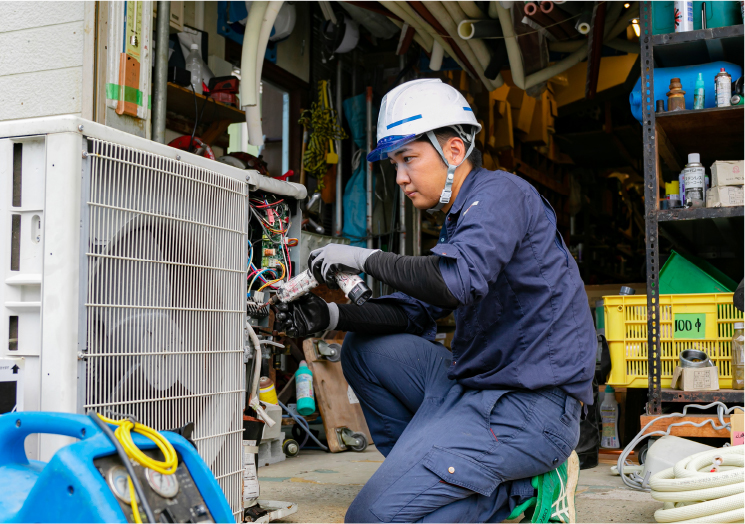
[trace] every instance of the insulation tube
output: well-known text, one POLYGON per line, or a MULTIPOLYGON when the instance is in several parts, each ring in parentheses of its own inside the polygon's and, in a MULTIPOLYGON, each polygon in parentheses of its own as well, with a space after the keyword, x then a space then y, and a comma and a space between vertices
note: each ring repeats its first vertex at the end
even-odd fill
MULTIPOLYGON (((588 53, 588 47, 586 42, 582 43, 574 52, 559 62, 525 77, 524 72, 521 53, 514 30, 510 12, 497 2, 496 6, 503 32, 514 83, 519 88, 525 90, 537 85, 566 70, 585 59, 588 53)), ((605 25, 605 35, 604 40, 615 38, 627 25, 626 20, 617 18, 622 4, 618 2, 613 4, 605 25)))
POLYGON ((458 3, 460 7, 467 17, 475 19, 485 19, 487 18, 481 10, 474 1, 468 1, 460 0, 458 3))
MULTIPOLYGON (((460 39, 465 45, 469 46, 475 55, 478 63, 484 71, 483 75, 490 82, 485 84, 488 90, 491 91, 502 86, 503 80, 499 72, 494 80, 486 77, 486 71, 489 66, 492 59, 492 54, 487 48, 485 43, 479 39, 473 39, 467 40, 460 39)), ((458 28, 454 21, 466 19, 466 15, 460 7, 460 3, 444 1, 440 3, 448 12, 455 26, 455 33, 458 34, 458 28)), ((498 24, 498 22, 488 21, 482 23, 493 23, 498 24)))
POLYGON ((497 19, 498 17, 498 13, 496 9, 497 0, 493 0, 489 2, 488 13, 489 18, 493 19, 497 19))
MULTIPOLYGON (((383 1, 379 2, 410 26, 414 28, 417 34, 424 42, 423 48, 428 52, 432 52, 432 47, 434 40, 431 34, 426 29, 418 17, 412 16, 394 1, 383 1)), ((394 22, 398 22, 395 19, 394 22)))
MULTIPOLYGON (((271 33, 277 16, 284 2, 282 1, 271 1, 264 12, 263 21, 258 39, 257 56, 255 79, 255 89, 258 94, 263 67, 264 57, 268 43, 269 37, 271 33)), ((245 109, 249 140, 249 144, 260 148, 264 145, 261 107, 258 103, 245 109)))
POLYGON ((503 35, 502 34, 501 26, 498 20, 462 20, 458 25, 458 33, 461 38, 465 40, 486 38, 503 35))
MULTIPOLYGON (((467 67, 453 50, 449 43, 433 28, 427 23, 422 21, 418 13, 405 1, 398 1, 396 2, 382 2, 387 7, 391 4, 395 4, 408 19, 412 20, 415 27, 417 26, 422 27, 423 31, 428 33, 434 41, 438 41, 448 55, 454 59, 459 66, 465 71, 471 70, 467 67)), ((411 25, 413 23, 406 21, 411 25)))
POLYGON ((155 63, 153 80, 152 131, 153 140, 160 143, 165 143, 167 91, 169 36, 170 10, 170 2, 161 0, 157 2, 158 10, 155 53, 155 63))
MULTIPOLYGON (((473 40, 465 41, 458 36, 458 31, 457 26, 450 14, 449 9, 462 12, 459 6, 456 2, 443 2, 434 1, 425 3, 428 10, 445 29, 453 40, 455 45, 459 46, 475 70, 477 74, 486 87, 488 91, 493 91, 502 85, 501 76, 495 82, 486 77, 484 71, 491 59, 491 55, 486 48, 485 44, 479 40, 473 40), (479 52, 475 52, 477 48, 479 52)), ((462 17, 465 18, 464 12, 462 17)))
POLYGON ((580 34, 585 35, 589 33, 591 28, 591 19, 592 15, 591 11, 586 11, 581 14, 576 23, 575 28, 580 34))
MULTIPOLYGON (((432 42, 430 42, 430 47, 428 48, 425 41, 420 33, 415 29, 414 37, 414 41, 415 41, 428 53, 432 53, 432 42)), ((400 28, 398 29, 403 29, 404 23, 397 19, 390 18, 388 19, 400 28)))
POLYGON ((242 80, 239 86, 240 99, 241 107, 244 108, 258 104, 258 93, 256 83, 251 81, 251 76, 256 70, 258 39, 265 12, 268 6, 269 2, 265 1, 257 1, 252 3, 247 21, 241 57, 241 64, 242 80))
POLYGON ((439 71, 441 68, 444 56, 444 50, 442 46, 438 42, 434 42, 431 55, 429 68, 434 71, 439 71))

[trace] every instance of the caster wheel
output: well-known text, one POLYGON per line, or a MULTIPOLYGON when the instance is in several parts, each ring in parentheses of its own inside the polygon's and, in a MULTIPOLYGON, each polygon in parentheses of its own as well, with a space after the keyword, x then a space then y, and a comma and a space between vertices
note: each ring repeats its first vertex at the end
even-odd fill
POLYGON ((326 359, 331 362, 336 362, 340 361, 341 357, 341 345, 334 343, 328 345, 328 350, 332 350, 332 354, 326 355, 326 359))
POLYGON ((297 441, 293 439, 286 439, 283 444, 283 450, 284 454, 288 457, 294 457, 298 455, 300 450, 300 447, 297 441))
POLYGON ((357 439, 359 443, 356 445, 350 447, 353 451, 357 452, 361 452, 365 450, 368 445, 368 441, 365 435, 356 431, 355 433, 352 433, 351 437, 357 439))

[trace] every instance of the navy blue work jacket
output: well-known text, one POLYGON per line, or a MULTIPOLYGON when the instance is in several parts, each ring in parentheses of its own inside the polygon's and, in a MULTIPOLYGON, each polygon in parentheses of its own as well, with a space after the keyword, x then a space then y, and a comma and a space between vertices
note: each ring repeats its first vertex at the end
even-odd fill
MULTIPOLYGON (((461 305, 455 310, 456 330, 452 343, 452 361, 448 377, 471 389, 537 389, 556 386, 588 405, 593 403, 592 380, 595 368, 596 336, 587 298, 577 265, 557 229, 555 212, 547 201, 526 181, 510 173, 477 169, 467 176, 446 218, 438 244, 431 252, 441 257, 439 264, 445 283, 461 305)), ((409 331, 434 341, 437 319, 448 315, 451 311, 430 305, 401 292, 374 300, 395 303, 404 309, 409 319, 409 331)))

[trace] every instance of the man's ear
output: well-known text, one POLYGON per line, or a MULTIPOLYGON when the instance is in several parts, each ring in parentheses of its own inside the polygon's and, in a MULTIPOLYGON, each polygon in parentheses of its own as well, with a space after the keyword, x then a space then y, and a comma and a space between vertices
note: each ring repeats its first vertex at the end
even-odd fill
POLYGON ((460 137, 451 137, 448 141, 446 145, 446 150, 450 160, 450 163, 453 165, 460 163, 464 160, 464 156, 466 151, 465 145, 463 141, 460 137))

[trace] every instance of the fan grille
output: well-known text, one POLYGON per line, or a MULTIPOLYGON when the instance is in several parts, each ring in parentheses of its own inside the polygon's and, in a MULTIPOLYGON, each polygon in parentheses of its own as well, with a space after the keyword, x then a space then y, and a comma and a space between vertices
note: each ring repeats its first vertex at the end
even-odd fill
POLYGON ((145 424, 160 430, 176 429, 194 422, 192 439, 221 486, 235 515, 241 513, 242 455, 242 411, 244 396, 243 334, 245 314, 246 238, 246 197, 244 182, 161 156, 91 138, 90 192, 88 196, 88 268, 86 310, 87 330, 85 409, 116 416, 132 415, 145 424))

